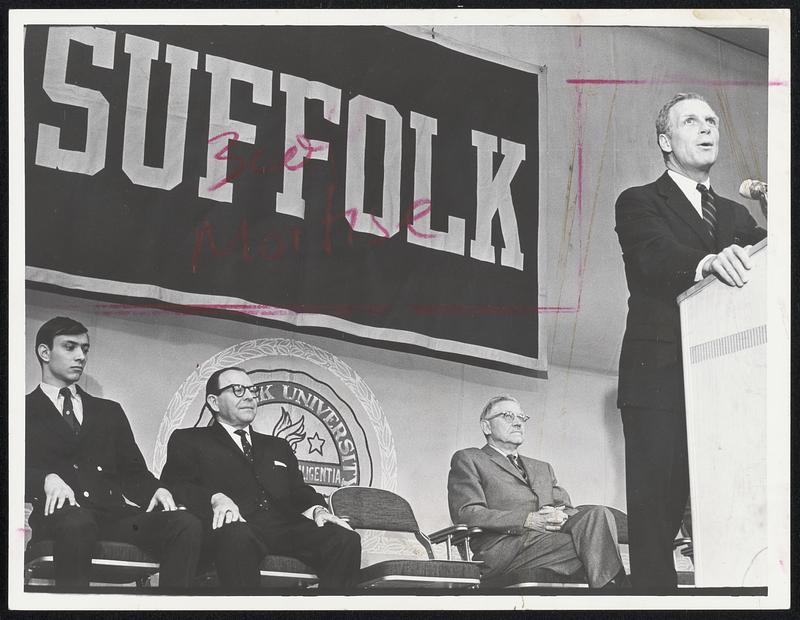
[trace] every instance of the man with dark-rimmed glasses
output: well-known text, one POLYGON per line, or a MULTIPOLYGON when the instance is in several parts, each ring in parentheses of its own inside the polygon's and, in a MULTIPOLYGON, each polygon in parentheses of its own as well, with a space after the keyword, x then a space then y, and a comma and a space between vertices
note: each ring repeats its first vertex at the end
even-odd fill
POLYGON ((345 590, 353 585, 360 567, 361 538, 346 523, 329 512, 324 498, 305 482, 292 449, 284 439, 255 432, 250 425, 256 415, 257 391, 248 373, 241 368, 231 367, 215 371, 206 383, 206 405, 215 417, 211 426, 176 430, 170 437, 167 458, 162 474, 162 480, 168 481, 179 499, 204 522, 209 549, 215 563, 220 585, 227 589, 257 588, 259 584, 259 564, 266 553, 300 558, 317 572, 320 590, 345 590))
POLYGON ((448 482, 448 498, 452 521, 482 528, 483 533, 471 539, 474 559, 483 561, 482 578, 487 585, 502 583, 503 576, 535 568, 545 568, 562 575, 571 575, 584 568, 590 588, 623 586, 627 583, 617 544, 617 525, 614 514, 604 506, 584 506, 579 509, 573 508, 568 493, 558 485, 551 464, 517 454, 518 448, 524 441, 525 425, 529 418, 514 397, 503 395, 490 399, 481 413, 480 424, 487 441, 483 448, 469 448, 456 452, 452 458, 448 482))

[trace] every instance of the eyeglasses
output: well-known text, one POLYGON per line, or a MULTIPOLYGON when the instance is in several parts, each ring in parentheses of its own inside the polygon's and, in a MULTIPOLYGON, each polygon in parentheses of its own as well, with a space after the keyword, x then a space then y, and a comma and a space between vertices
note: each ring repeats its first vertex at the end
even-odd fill
POLYGON ((247 386, 239 384, 230 384, 218 390, 217 395, 228 389, 231 389, 235 397, 240 398, 244 396, 246 391, 250 392, 253 398, 257 398, 260 390, 259 386, 247 386))
POLYGON ((530 420, 530 416, 522 413, 518 414, 514 412, 508 411, 499 412, 484 419, 489 420, 499 417, 503 417, 504 421, 510 424, 514 423, 518 419, 524 424, 530 420))

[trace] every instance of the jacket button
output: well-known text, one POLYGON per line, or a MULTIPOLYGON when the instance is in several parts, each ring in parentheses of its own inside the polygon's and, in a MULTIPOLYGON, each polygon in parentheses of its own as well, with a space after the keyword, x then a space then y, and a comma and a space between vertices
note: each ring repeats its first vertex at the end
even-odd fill
POLYGON ((73 464, 73 468, 76 470, 80 469, 79 468, 78 464, 73 464))
POLYGON ((100 466, 97 466, 97 471, 102 472, 103 470, 104 469, 100 466))
POLYGON ((89 493, 88 491, 84 491, 83 493, 84 497, 89 497, 89 493))

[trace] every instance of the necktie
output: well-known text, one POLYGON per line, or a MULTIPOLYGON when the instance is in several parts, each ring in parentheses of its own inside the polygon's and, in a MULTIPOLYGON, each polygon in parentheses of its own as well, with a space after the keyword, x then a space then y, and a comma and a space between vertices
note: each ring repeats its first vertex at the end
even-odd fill
POLYGON ((526 482, 529 482, 527 473, 523 466, 519 460, 517 454, 509 454, 508 458, 511 462, 522 475, 526 482))
POLYGON ((246 431, 242 429, 235 431, 235 434, 239 435, 241 442, 244 455, 252 464, 254 459, 251 445, 247 437, 246 431))
POLYGON ((712 239, 716 239, 716 224, 717 220, 716 215, 716 208, 713 195, 709 189, 702 184, 697 184, 696 188, 701 193, 701 203, 704 221, 712 239))
POLYGON ((78 434, 80 430, 80 424, 74 414, 71 391, 65 387, 58 392, 63 398, 63 403, 62 414, 64 419, 70 427, 74 434, 78 434))

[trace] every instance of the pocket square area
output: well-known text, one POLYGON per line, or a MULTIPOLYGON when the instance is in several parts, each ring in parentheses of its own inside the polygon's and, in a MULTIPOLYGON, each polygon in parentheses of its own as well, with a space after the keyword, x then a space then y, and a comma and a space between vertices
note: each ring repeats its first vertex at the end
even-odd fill
POLYGON ((274 463, 274 465, 286 468, 288 466, 284 463, 280 461, 276 460, 275 460, 274 463))

